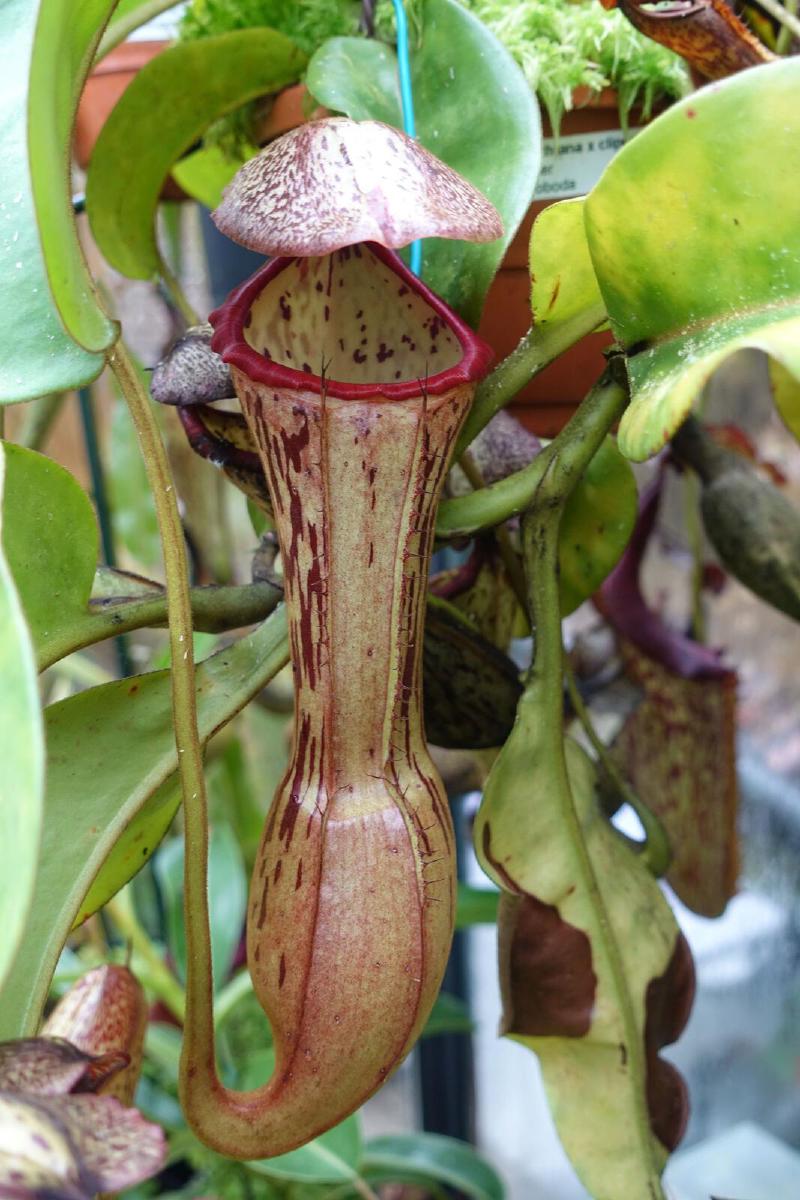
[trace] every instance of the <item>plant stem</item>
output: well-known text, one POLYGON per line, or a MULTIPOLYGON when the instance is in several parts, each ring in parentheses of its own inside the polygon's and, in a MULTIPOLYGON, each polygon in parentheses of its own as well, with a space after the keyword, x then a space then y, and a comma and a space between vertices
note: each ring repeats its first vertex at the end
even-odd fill
POLYGON ((560 323, 552 327, 538 325, 531 328, 523 337, 513 352, 503 360, 479 386, 471 409, 455 447, 454 459, 458 460, 466 449, 496 413, 511 401, 524 386, 562 353, 600 325, 606 316, 602 305, 593 305, 585 309, 570 321, 560 323))
POLYGON ((361 1176, 356 1175, 352 1181, 352 1185, 355 1191, 366 1200, 379 1200, 378 1195, 361 1176))
MULTIPOLYGON (((170 647, 173 719, 179 773, 184 803, 184 820, 187 844, 185 894, 187 958, 191 959, 200 978, 211 979, 210 935, 205 900, 208 849, 207 804, 202 752, 197 723, 190 592, 184 538, 170 469, 157 424, 133 363, 123 343, 119 341, 109 356, 109 361, 128 405, 139 442, 156 509, 164 563, 170 647)), ((213 1039, 210 993, 202 1029, 213 1039)))
MULTIPOLYGON (((785 55, 789 49, 791 44, 793 29, 784 21, 781 26, 775 45, 775 50, 778 55, 785 55)), ((784 10, 788 14, 793 17, 797 16, 799 4, 798 0, 785 0, 784 10)), ((795 37, 799 36, 795 30, 795 37)))
POLYGON ((580 443, 589 439, 595 453, 606 433, 619 417, 627 404, 627 393, 624 383, 616 378, 616 373, 606 371, 556 439, 524 469, 469 495, 443 501, 439 506, 436 529, 437 537, 443 539, 470 536, 482 529, 497 525, 511 517, 521 514, 531 503, 541 485, 553 453, 559 454, 558 448, 565 447, 574 439, 580 443), (604 431, 598 442, 596 432, 600 427, 604 431))
MULTIPOLYGON (((99 525, 103 552, 107 565, 113 568, 116 564, 116 556, 111 515, 105 479, 105 474, 99 444, 92 393, 90 388, 80 388, 78 393, 81 421, 87 458, 91 476, 93 496, 99 525)), ((119 672, 121 676, 125 677, 131 674, 133 669, 125 638, 119 637, 115 644, 119 672)))
POLYGON ((141 26, 167 10, 176 6, 179 0, 148 0, 133 11, 114 21, 108 26, 100 42, 95 56, 94 65, 117 46, 128 38, 131 33, 141 26))
POLYGON ((162 257, 160 271, 161 280, 170 298, 188 326, 195 326, 201 323, 200 318, 186 296, 176 275, 162 257))
POLYGON ((133 951, 140 957, 147 967, 149 983, 158 996, 178 1020, 183 1021, 185 1008, 184 991, 138 921, 128 889, 124 889, 105 904, 105 910, 111 918, 118 931, 129 943, 133 951))
POLYGON ((43 396, 31 402, 27 407, 24 419, 17 440, 20 445, 33 450, 40 450, 45 443, 51 428, 62 407, 66 396, 65 392, 58 392, 43 396))
MULTIPOLYGON (((778 0, 756 0, 757 6, 761 8, 782 26, 781 34, 785 34, 787 43, 793 34, 795 38, 800 38, 800 21, 796 15, 796 7, 793 3, 785 5, 778 0)), ((776 42, 776 49, 780 53, 784 52, 779 49, 776 42)))
POLYGON ((229 1015, 234 1008, 244 996, 253 993, 253 984, 249 973, 246 969, 241 971, 220 990, 215 998, 214 1013, 214 1023, 217 1028, 229 1015))
POLYGON ((623 801, 629 804, 639 818, 645 834, 645 842, 639 853, 642 862, 655 877, 662 877, 669 867, 672 856, 669 840, 661 822, 641 800, 638 795, 625 779, 606 746, 598 735, 582 697, 569 658, 564 654, 564 673, 571 702, 587 738, 595 751, 598 763, 623 801))
MULTIPOLYGON (((167 594, 158 594, 153 596, 117 597, 90 603, 91 616, 83 616, 71 626, 65 625, 39 648, 38 667, 41 671, 74 651, 115 636, 145 627, 161 627, 168 623, 167 594)), ((266 583, 239 586, 190 588, 190 600, 194 627, 201 632, 220 633, 257 623, 270 614, 282 598, 282 591, 266 583)))
MULTIPOLYGON (((606 387, 614 385, 615 364, 612 360, 602 380, 583 402, 575 417, 534 461, 544 461, 542 478, 522 523, 522 541, 531 619, 535 629, 535 650, 525 689, 536 689, 540 702, 537 709, 543 747, 548 756, 561 817, 569 835, 579 875, 597 923, 599 936, 613 979, 632 1074, 637 1083, 635 1094, 636 1125, 648 1171, 650 1200, 665 1200, 654 1162, 654 1149, 645 1096, 647 1066, 622 956, 577 811, 566 762, 562 693, 563 649, 558 582, 558 546, 560 521, 566 501, 616 418, 613 406, 608 412, 602 402, 606 387)), ((626 393, 619 382, 618 386, 624 399, 626 393)), ((618 398, 617 410, 625 406, 618 398)))

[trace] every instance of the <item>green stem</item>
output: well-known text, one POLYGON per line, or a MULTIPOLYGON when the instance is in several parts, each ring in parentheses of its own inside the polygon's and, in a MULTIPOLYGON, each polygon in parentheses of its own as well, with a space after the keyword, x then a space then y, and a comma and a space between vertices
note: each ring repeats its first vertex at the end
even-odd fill
POLYGON ((171 8, 176 6, 179 0, 149 0, 140 5, 133 11, 119 18, 111 23, 106 30, 100 42, 95 56, 94 65, 125 40, 139 27, 171 8))
POLYGON ((200 318, 186 296, 176 275, 162 258, 160 270, 160 276, 163 284, 170 298, 188 326, 195 326, 201 323, 200 318))
POLYGON ((241 999, 248 995, 253 993, 253 984, 249 973, 246 969, 241 971, 230 980, 218 993, 215 999, 214 1012, 214 1023, 217 1028, 224 1022, 241 999))
POLYGON ((496 413, 507 404, 539 373, 565 351, 601 324, 606 315, 603 306, 598 304, 586 308, 570 321, 561 322, 553 327, 538 325, 531 328, 523 337, 513 352, 501 362, 479 386, 469 414, 456 444, 453 457, 456 461, 496 413))
MULTIPOLYGON (((95 509, 100 530, 101 544, 106 563, 113 569, 116 565, 116 553, 113 526, 104 466, 100 448, 92 391, 89 387, 79 388, 77 394, 87 460, 90 472, 95 509)), ((120 676, 126 677, 134 673, 127 644, 124 637, 118 637, 115 646, 120 676)))
MULTIPOLYGON (((72 626, 64 626, 39 647, 38 667, 41 671, 74 651, 115 636, 145 627, 160 627, 168 624, 168 604, 166 593, 153 596, 139 596, 128 599, 112 598, 91 603, 89 616, 82 615, 72 626)), ((189 593, 194 628, 203 632, 220 633, 260 622, 273 611, 283 596, 280 590, 267 583, 253 585, 191 588, 189 593)))
MULTIPOLYGON (((117 343, 108 360, 127 402, 139 442, 156 509, 164 563, 170 647, 173 719, 178 766, 184 804, 184 823, 187 846, 184 895, 187 953, 187 974, 204 983, 196 989, 206 995, 198 1017, 199 1032, 213 1045, 213 1023, 210 986, 212 975, 210 935, 206 902, 208 848, 207 804, 201 743, 197 723, 190 592, 184 539, 172 477, 158 427, 134 365, 123 343, 117 343)), ((188 1018, 194 1016, 187 998, 188 1018)))
POLYGON ((356 1175, 352 1181, 352 1185, 355 1191, 365 1200, 379 1200, 378 1195, 361 1176, 356 1175))
POLYGON ((471 536, 482 529, 497 525, 511 517, 519 515, 531 504, 539 489, 553 453, 561 460, 560 451, 574 440, 581 444, 586 442, 593 447, 592 454, 598 449, 607 431, 620 416, 627 402, 627 394, 624 382, 617 378, 616 369, 612 372, 606 371, 556 439, 526 467, 498 482, 465 496, 443 501, 439 506, 436 528, 437 538, 445 539, 471 536), (597 431, 601 429, 602 433, 598 440, 597 431))
POLYGON ((45 443, 51 428, 62 407, 66 396, 64 391, 43 396, 27 405, 25 416, 17 440, 20 445, 33 450, 40 450, 45 443))
POLYGON ((640 821, 645 834, 645 841, 639 852, 642 862, 655 877, 662 877, 669 868, 672 856, 669 840, 661 822, 641 800, 638 795, 625 779, 606 746, 598 735, 579 690, 568 656, 564 655, 564 673, 571 702, 586 736, 594 750, 598 763, 612 784, 618 796, 634 810, 640 821))
POLYGON ((796 15, 796 8, 787 4, 786 6, 778 0, 756 0, 757 6, 761 8, 782 26, 781 33, 786 35, 787 43, 792 35, 796 38, 800 38, 800 22, 796 15))
MULTIPOLYGON (((789 25, 783 22, 776 41, 775 50, 778 55, 785 55, 790 48, 792 37, 792 30, 789 25)), ((800 0, 785 0, 785 12, 793 17, 797 16, 800 5, 800 0)))
POLYGON ((106 903, 105 909, 122 937, 128 941, 133 951, 146 966, 149 983, 153 990, 179 1021, 184 1020, 185 1002, 184 991, 164 962, 160 954, 138 921, 129 892, 126 888, 106 903))

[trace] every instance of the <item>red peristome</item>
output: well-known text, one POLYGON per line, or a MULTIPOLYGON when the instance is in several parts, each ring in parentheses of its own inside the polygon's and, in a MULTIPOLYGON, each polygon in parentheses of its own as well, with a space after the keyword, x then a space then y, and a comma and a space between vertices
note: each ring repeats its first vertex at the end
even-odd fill
MULTIPOLYGON (((211 345, 224 361, 244 372, 252 381, 271 387, 317 393, 341 399, 406 400, 419 396, 422 390, 433 396, 441 395, 460 385, 482 379, 492 362, 493 351, 447 304, 420 281, 393 251, 373 243, 341 249, 321 259, 276 258, 237 288, 209 318, 215 330, 211 345), (431 358, 436 358, 440 348, 436 343, 437 333, 443 335, 452 356, 458 348, 458 360, 431 374, 418 373, 395 380, 388 378, 365 381, 328 377, 322 353, 318 362, 300 360, 301 370, 276 360, 271 349, 268 355, 254 347, 246 336, 255 304, 271 284, 293 268, 301 280, 316 269, 329 268, 327 279, 320 278, 308 293, 319 305, 320 342, 331 313, 336 317, 337 296, 332 287, 334 269, 359 258, 369 266, 367 255, 389 269, 400 284, 394 295, 400 340, 411 336, 403 331, 406 311, 419 301, 432 313, 427 328, 437 327, 431 338, 431 358)), ((366 309, 354 311, 349 320, 340 318, 335 332, 340 335, 345 329, 354 339, 348 350, 356 367, 366 363, 368 350, 362 350, 360 334, 365 332, 370 316, 366 309)), ((290 290, 277 296, 276 312, 281 313, 288 327, 291 323, 293 297, 290 290)), ((381 341, 373 354, 380 367, 395 354, 396 347, 381 341)), ((344 286, 344 280, 338 278, 336 292, 344 286)))

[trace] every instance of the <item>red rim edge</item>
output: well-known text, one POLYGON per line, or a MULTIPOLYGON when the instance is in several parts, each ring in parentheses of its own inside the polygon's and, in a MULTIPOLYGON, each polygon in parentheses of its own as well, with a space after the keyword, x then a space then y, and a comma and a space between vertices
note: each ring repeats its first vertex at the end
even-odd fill
MULTIPOLYGON (((318 375, 299 371, 272 361, 254 349, 244 338, 245 322, 253 304, 264 287, 292 263, 297 257, 280 257, 270 261, 230 294, 226 301, 208 316, 215 330, 210 346, 227 363, 241 371, 253 381, 267 386, 322 394, 323 379, 318 375)), ((424 299, 433 311, 445 321, 460 343, 462 356, 458 364, 446 370, 430 376, 423 383, 429 395, 440 395, 458 386, 477 381, 484 377, 494 357, 493 349, 469 327, 449 306, 414 275, 394 252, 375 243, 364 243, 371 253, 386 265, 411 289, 424 299)), ((420 397, 423 381, 414 379, 391 383, 354 383, 325 378, 326 395, 344 400, 382 397, 398 401, 420 397)))

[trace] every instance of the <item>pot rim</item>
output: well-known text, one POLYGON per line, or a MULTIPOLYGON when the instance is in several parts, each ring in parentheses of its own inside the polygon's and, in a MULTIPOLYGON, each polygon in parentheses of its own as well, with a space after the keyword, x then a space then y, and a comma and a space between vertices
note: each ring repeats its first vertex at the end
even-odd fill
POLYGON ((106 76, 135 74, 173 43, 165 39, 143 39, 123 42, 109 51, 91 71, 86 83, 106 76))
POLYGON ((411 272, 394 252, 376 243, 362 243, 372 254, 389 267, 406 286, 421 296, 435 313, 442 318, 457 337, 462 350, 462 357, 456 365, 422 380, 414 379, 380 383, 359 383, 324 378, 277 363, 255 350, 244 338, 245 322, 253 304, 265 286, 296 260, 297 256, 274 258, 231 293, 222 305, 209 314, 209 320, 215 330, 210 346, 224 361, 242 372, 252 381, 271 387, 314 393, 347 400, 366 399, 396 401, 418 398, 422 392, 438 396, 462 385, 476 382, 484 376, 495 356, 490 346, 477 334, 439 297, 411 272))

